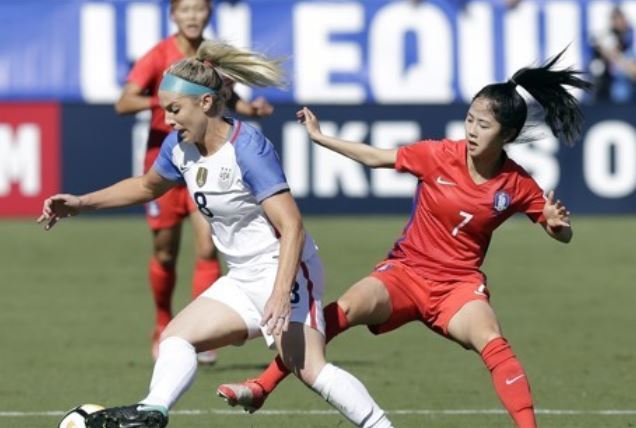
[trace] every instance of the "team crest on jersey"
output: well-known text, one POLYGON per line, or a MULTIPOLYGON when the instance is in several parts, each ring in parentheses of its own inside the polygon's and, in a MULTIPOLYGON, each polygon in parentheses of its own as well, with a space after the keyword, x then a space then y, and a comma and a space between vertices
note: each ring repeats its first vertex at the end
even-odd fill
POLYGON ((205 184, 207 180, 208 172, 207 168, 203 167, 199 167, 197 171, 196 178, 196 183, 199 187, 203 187, 205 184))
POLYGON ((220 170, 218 178, 218 182, 219 186, 223 189, 226 189, 230 187, 231 183, 232 169, 229 167, 221 167, 220 170))
POLYGON ((158 217, 160 214, 160 208, 159 204, 155 201, 154 200, 149 202, 145 205, 146 209, 146 212, 149 217, 158 217))
POLYGON ((503 212, 509 207, 511 199, 509 194, 504 191, 499 191, 495 193, 493 203, 493 208, 498 212, 503 212))

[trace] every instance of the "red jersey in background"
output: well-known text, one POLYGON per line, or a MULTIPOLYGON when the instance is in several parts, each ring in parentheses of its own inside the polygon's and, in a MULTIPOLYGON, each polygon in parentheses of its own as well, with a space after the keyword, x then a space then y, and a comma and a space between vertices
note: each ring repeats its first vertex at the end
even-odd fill
MULTIPOLYGON (((156 96, 164 73, 167 68, 173 64, 185 58, 185 55, 179 50, 176 39, 176 35, 173 35, 160 42, 136 62, 129 74, 128 81, 148 91, 149 95, 156 96)), ((151 109, 151 120, 150 129, 147 146, 147 150, 160 147, 164 139, 172 130, 165 122, 165 113, 161 107, 156 106, 151 109)), ((152 159, 146 158, 146 170, 150 167, 159 151, 153 150, 153 154, 152 159)))

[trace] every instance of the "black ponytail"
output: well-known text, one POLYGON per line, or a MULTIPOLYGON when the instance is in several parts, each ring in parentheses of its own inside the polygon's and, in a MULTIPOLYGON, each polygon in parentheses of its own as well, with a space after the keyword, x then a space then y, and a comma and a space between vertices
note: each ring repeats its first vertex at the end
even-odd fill
POLYGON ((570 68, 559 70, 551 69, 560 59, 565 52, 566 48, 548 61, 545 65, 535 68, 522 68, 514 74, 511 80, 522 86, 540 103, 546 112, 545 120, 555 136, 563 138, 567 145, 572 145, 580 135, 582 124, 582 114, 578 102, 574 96, 568 92, 565 86, 587 90, 593 88, 591 83, 578 77, 581 73, 570 68))
POLYGON ((534 68, 527 67, 518 70, 508 82, 501 84, 495 84, 484 87, 474 98, 484 97, 491 100, 491 107, 496 118, 504 128, 516 130, 516 134, 507 141, 513 141, 519 134, 527 117, 527 107, 524 100, 515 89, 516 85, 520 85, 538 101, 545 111, 545 121, 555 136, 564 140, 567 145, 573 145, 580 135, 582 126, 582 114, 577 99, 567 91, 566 86, 587 90, 593 88, 591 83, 578 77, 582 73, 571 68, 556 70, 552 69, 565 53, 567 48, 551 58, 542 66, 534 68))

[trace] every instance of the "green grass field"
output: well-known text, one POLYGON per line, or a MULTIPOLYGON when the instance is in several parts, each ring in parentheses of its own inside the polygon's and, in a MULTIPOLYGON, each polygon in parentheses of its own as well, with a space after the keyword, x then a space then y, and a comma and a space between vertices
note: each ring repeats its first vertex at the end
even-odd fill
MULTIPOLYGON (((146 279, 146 263, 151 241, 142 217, 89 217, 65 221, 46 234, 34 222, 0 221, 0 277, 2 294, 0 316, 0 427, 55 427, 62 411, 79 403, 94 402, 109 406, 132 403, 145 395, 152 366, 149 350, 149 336, 152 324, 152 307, 146 279)), ((540 228, 523 219, 512 220, 495 234, 484 269, 489 277, 492 300, 507 337, 529 372, 541 427, 636 427, 636 310, 634 239, 636 235, 636 217, 575 218, 575 237, 569 247, 550 240, 540 228), (604 413, 609 410, 628 410, 620 414, 604 413)), ((413 323, 393 333, 376 338, 363 328, 352 329, 329 345, 328 358, 361 378, 398 427, 512 427, 491 387, 489 377, 478 356, 432 333, 420 324, 413 323)), ((176 406, 170 427, 344 427, 349 425, 324 402, 293 378, 285 381, 260 414, 246 415, 238 411, 224 413, 226 405, 213 395, 216 384, 253 376, 274 356, 259 339, 241 347, 222 350, 217 366, 202 368, 194 385, 176 406)), ((385 255, 404 224, 404 217, 351 217, 347 218, 308 218, 305 222, 320 246, 327 273, 326 303, 334 299, 385 255)), ((192 261, 190 230, 186 228, 179 267, 179 283, 175 304, 178 309, 188 302, 192 261)))

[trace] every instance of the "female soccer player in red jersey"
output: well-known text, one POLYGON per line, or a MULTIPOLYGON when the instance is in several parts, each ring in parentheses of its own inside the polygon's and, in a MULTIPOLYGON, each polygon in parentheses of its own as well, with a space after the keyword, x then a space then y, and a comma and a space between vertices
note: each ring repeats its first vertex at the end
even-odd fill
MULTIPOLYGON (((156 309, 156 319, 152 342, 152 355, 156 358, 159 336, 172 317, 171 300, 176 281, 175 267, 181 236, 181 223, 185 217, 190 216, 193 226, 197 259, 193 276, 192 297, 196 297, 216 281, 220 274, 220 268, 215 249, 210 237, 208 224, 197 211, 184 186, 178 186, 159 199, 146 205, 146 218, 153 235, 153 254, 149 266, 149 277, 156 309)), ((118 114, 130 114, 151 108, 152 116, 143 171, 148 171, 157 157, 162 143, 172 129, 165 121, 165 115, 158 102, 157 91, 165 70, 171 65, 185 58, 194 56, 203 39, 203 33, 212 13, 212 2, 207 0, 171 0, 171 17, 178 29, 177 33, 160 42, 136 62, 128 77, 128 81, 115 107, 118 114)), ((228 99, 228 106, 241 114, 251 116, 268 116, 274 109, 261 97, 250 103, 241 100, 235 92, 228 99)), ((214 363, 217 354, 211 350, 199 355, 200 363, 214 363)))
MULTIPOLYGON (((564 87, 589 89, 590 84, 578 77, 574 70, 553 70, 562 52, 542 67, 520 69, 509 82, 485 86, 473 99, 465 119, 466 139, 459 141, 422 141, 390 151, 322 135, 317 117, 307 107, 298 112, 298 119, 304 124, 311 139, 316 143, 370 167, 392 168, 415 175, 418 181, 412 216, 387 258, 378 264, 370 275, 353 285, 344 295, 324 309, 327 341, 351 326, 364 324, 376 335, 391 331, 410 321, 419 320, 433 330, 478 353, 491 374, 495 390, 518 427, 528 428, 536 425, 530 387, 522 366, 501 333, 497 318, 490 304, 485 276, 480 270, 493 230, 515 213, 524 213, 534 222, 539 222, 551 238, 566 243, 572 239, 569 211, 550 191, 546 199, 537 184, 520 166, 507 157, 504 146, 513 141, 526 138, 521 131, 528 128, 528 113, 534 104, 525 101, 529 94, 539 103, 545 120, 555 135, 572 144, 579 135, 582 117, 576 100, 564 87)), ((231 405, 241 405, 251 412, 261 407, 266 397, 287 374, 278 357, 259 378, 242 383, 221 385, 217 392, 231 405)))

